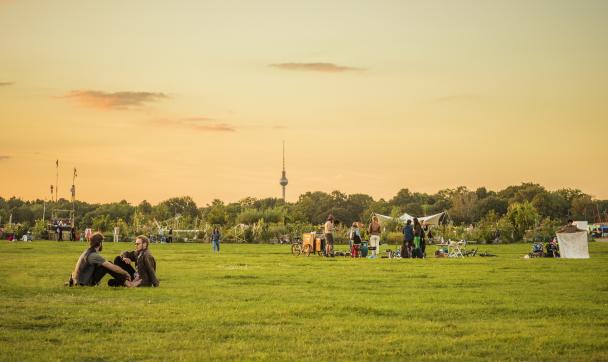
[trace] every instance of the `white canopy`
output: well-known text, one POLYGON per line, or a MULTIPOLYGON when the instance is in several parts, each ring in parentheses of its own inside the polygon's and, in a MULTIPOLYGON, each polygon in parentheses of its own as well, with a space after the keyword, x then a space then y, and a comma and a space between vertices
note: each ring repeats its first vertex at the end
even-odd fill
MULTIPOLYGON (((447 215, 447 211, 443 211, 443 212, 436 214, 428 216, 422 217, 418 217, 419 222, 429 225, 438 225, 442 224, 444 220, 447 215)), ((405 223, 408 219, 413 221, 414 216, 405 213, 397 218, 392 218, 392 217, 375 213, 374 216, 377 216, 380 222, 396 219, 405 223)))
POLYGON ((580 232, 568 233, 556 233, 559 244, 560 258, 581 258, 585 259, 589 257, 587 235, 587 231, 578 231, 580 232))

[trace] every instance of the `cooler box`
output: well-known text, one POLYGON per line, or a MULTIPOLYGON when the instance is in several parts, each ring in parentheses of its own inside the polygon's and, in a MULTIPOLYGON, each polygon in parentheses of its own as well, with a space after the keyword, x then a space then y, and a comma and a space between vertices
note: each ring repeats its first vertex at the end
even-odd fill
POLYGON ((361 248, 360 249, 361 253, 361 257, 367 257, 369 248, 368 246, 368 242, 367 241, 363 241, 361 244, 361 248))

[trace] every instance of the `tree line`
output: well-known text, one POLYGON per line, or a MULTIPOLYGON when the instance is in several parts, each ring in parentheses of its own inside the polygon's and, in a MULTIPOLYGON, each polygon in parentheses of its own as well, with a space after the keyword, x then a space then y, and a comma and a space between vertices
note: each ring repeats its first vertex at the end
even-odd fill
MULTIPOLYGON (((304 193, 294 203, 285 203, 279 198, 245 198, 237 202, 227 203, 217 199, 204 206, 200 206, 189 196, 171 198, 154 205, 145 200, 137 205, 133 205, 124 200, 112 203, 98 204, 76 201, 74 205, 76 229, 81 230, 87 227, 108 233, 117 225, 123 234, 155 234, 158 226, 201 231, 190 238, 204 238, 207 230, 212 225, 220 226, 229 237, 231 232, 235 238, 242 238, 246 241, 265 241, 281 234, 295 234, 318 227, 330 213, 345 227, 356 221, 368 222, 373 212, 396 217, 406 212, 411 215, 422 216, 448 211, 453 226, 441 230, 445 237, 469 237, 488 242, 495 240, 518 241, 526 238, 526 232, 550 233, 569 218, 591 222, 608 221, 608 200, 597 200, 577 189, 567 188, 551 191, 536 183, 522 183, 495 192, 482 187, 472 190, 464 186, 441 190, 434 194, 413 192, 406 188, 402 189, 391 199, 377 199, 365 194, 346 194, 336 190, 330 193, 317 191, 304 193), (248 225, 253 227, 234 228, 240 225, 248 225)), ((41 234, 50 217, 52 209, 73 209, 70 200, 61 199, 56 202, 45 202, 41 200, 24 200, 14 197, 7 199, 0 197, 0 225, 4 224, 4 228, 13 228, 18 234, 30 230, 41 234), (46 206, 46 220, 41 221, 46 206), (11 216, 13 225, 7 225, 11 216)), ((398 240, 400 224, 390 223, 386 225, 385 237, 398 240)))

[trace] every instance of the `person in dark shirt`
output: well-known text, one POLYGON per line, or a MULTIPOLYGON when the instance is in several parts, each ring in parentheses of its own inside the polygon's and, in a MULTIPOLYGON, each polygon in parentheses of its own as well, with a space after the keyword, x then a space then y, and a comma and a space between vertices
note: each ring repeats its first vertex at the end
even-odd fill
POLYGON ((220 251, 220 241, 221 235, 219 229, 216 227, 215 227, 211 235, 212 247, 213 252, 215 252, 219 253, 220 251))
POLYGON ((404 241, 402 247, 401 254, 403 258, 408 258, 412 257, 412 252, 414 237, 414 232, 413 228, 411 224, 411 220, 407 220, 405 225, 402 231, 404 235, 404 241))
POLYGON ((137 248, 133 251, 125 251, 119 256, 115 258, 115 264, 129 268, 133 273, 133 279, 132 286, 141 287, 159 286, 159 281, 156 275, 156 262, 148 248, 149 244, 149 240, 144 234, 136 237, 135 244, 137 248), (130 266, 133 261, 136 264, 137 272, 130 266))
POLYGON ((414 217, 414 246, 413 257, 416 258, 421 258, 423 257, 422 252, 422 247, 421 249, 423 233, 422 227, 418 219, 414 217))

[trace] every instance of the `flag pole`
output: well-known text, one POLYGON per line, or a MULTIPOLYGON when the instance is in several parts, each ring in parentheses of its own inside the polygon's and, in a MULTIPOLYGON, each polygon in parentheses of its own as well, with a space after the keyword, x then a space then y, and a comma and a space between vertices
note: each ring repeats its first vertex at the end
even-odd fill
POLYGON ((55 193, 55 200, 57 203, 58 199, 58 174, 59 160, 56 160, 56 176, 55 193))

